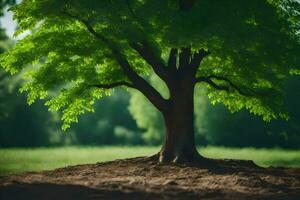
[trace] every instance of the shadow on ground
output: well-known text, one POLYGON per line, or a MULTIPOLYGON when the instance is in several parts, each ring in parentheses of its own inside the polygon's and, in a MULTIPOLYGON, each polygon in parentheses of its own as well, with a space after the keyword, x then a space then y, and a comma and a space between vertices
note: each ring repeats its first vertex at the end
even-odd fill
POLYGON ((6 176, 0 178, 0 200, 54 200, 58 199, 69 200, 96 200, 100 199, 110 200, 114 199, 118 200, 169 199, 178 199, 225 200, 300 200, 300 169, 274 168, 261 168, 248 161, 223 160, 218 162, 225 164, 223 166, 209 169, 198 167, 192 167, 173 165, 161 165, 151 161, 143 161, 143 158, 136 158, 88 165, 81 165, 48 171, 6 176))
POLYGON ((159 198, 154 195, 149 195, 145 193, 141 192, 130 192, 114 191, 95 189, 89 188, 84 186, 76 185, 62 185, 42 183, 38 184, 31 184, 18 183, 11 185, 2 187, 0 190, 0 199, 7 200, 52 200, 60 199, 67 200, 82 200, 105 199, 136 199, 159 198))

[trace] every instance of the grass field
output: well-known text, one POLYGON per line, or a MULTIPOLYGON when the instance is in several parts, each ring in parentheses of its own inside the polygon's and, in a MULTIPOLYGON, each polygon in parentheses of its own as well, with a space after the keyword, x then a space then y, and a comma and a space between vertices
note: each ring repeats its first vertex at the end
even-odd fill
MULTIPOLYGON (((18 148, 14 149, 0 149, 0 175, 2 175, 27 171, 34 171, 47 170, 70 165, 93 163, 112 160, 116 159, 150 155, 158 151, 160 147, 60 147, 56 148, 48 148, 22 149, 18 148)), ((300 150, 263 149, 245 148, 240 149, 236 148, 210 147, 203 148, 200 148, 200 152, 207 157, 216 158, 248 159, 253 160, 259 165, 266 166, 300 167, 300 150)))

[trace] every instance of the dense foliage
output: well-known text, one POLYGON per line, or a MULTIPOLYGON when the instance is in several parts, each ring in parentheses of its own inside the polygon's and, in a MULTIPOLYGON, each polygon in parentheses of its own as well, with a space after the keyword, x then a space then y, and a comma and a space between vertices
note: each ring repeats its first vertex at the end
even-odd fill
POLYGON ((63 110, 64 129, 68 128, 72 122, 77 122, 77 116, 87 111, 93 111, 93 105, 97 99, 109 94, 107 87, 97 88, 93 85, 125 83, 128 85, 132 80, 120 67, 120 57, 116 56, 116 52, 126 58, 134 71, 141 75, 147 75, 151 69, 149 65, 145 64, 145 60, 132 49, 132 43, 140 43, 147 40, 148 48, 155 52, 155 56, 165 60, 170 48, 191 47, 193 52, 203 48, 211 53, 203 61, 197 73, 200 81, 209 83, 208 96, 212 103, 221 102, 232 111, 237 111, 245 108, 266 120, 279 117, 288 118, 282 103, 284 80, 291 73, 295 74, 299 73, 299 53, 300 49, 299 40, 299 2, 291 0, 263 0, 242 1, 238 0, 226 1, 213 0, 195 1, 192 9, 187 12, 178 9, 182 1, 168 1, 153 0, 143 1, 127 0, 101 1, 91 0, 87 1, 79 0, 74 1, 64 0, 25 0, 11 9, 20 27, 16 35, 28 30, 32 33, 17 43, 14 48, 1 56, 1 64, 5 70, 14 73, 23 73, 28 78, 28 82, 22 86, 22 91, 28 92, 28 103, 32 103, 37 99, 51 98, 46 103, 51 110, 63 110))

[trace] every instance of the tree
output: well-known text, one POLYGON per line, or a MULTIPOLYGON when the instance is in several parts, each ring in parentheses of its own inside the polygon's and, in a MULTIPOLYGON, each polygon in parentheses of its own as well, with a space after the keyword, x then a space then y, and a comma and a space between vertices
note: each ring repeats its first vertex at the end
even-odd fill
POLYGON ((16 35, 28 30, 34 30, 17 44, 13 49, 1 56, 1 65, 10 73, 21 73, 29 63, 43 62, 42 67, 33 67, 26 73, 29 78, 28 82, 21 88, 28 93, 28 102, 33 103, 36 99, 51 98, 46 104, 52 110, 62 110, 63 129, 69 128, 71 122, 77 122, 77 116, 87 111, 93 111, 93 103, 102 96, 109 95, 112 88, 118 87, 131 88, 139 91, 162 113, 166 129, 165 142, 158 156, 160 162, 204 163, 208 160, 199 155, 195 147, 194 134, 194 86, 199 83, 209 85, 207 95, 213 103, 221 102, 233 112, 244 108, 268 121, 274 118, 289 118, 282 105, 285 78, 292 74, 299 74, 299 64, 300 39, 299 34, 300 4, 294 0, 256 0, 248 1, 232 0, 228 1, 212 0, 164 0, 102 0, 72 0, 26 0, 11 9, 20 27, 16 35), (164 82, 169 91, 167 97, 162 96, 146 79, 153 70, 164 82))

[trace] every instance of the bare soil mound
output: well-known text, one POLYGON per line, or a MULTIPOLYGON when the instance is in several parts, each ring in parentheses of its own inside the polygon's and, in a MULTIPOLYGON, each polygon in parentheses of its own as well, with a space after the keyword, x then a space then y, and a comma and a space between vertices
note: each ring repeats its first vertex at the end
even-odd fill
POLYGON ((300 169, 274 168, 261 168, 257 166, 250 161, 226 160, 220 160, 216 161, 217 164, 213 167, 185 166, 181 165, 163 165, 145 158, 131 158, 133 159, 118 160, 109 162, 85 165, 72 166, 49 171, 25 173, 20 175, 5 176, 0 178, 0 200, 7 200, 15 199, 22 200, 53 200, 62 199, 66 200, 101 199, 109 200, 114 199, 120 200, 167 199, 181 199, 186 200, 190 199, 213 200, 260 200, 264 199, 269 200, 300 200, 300 169))

